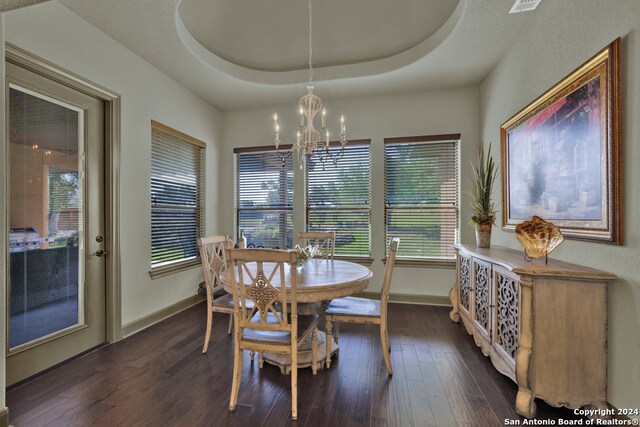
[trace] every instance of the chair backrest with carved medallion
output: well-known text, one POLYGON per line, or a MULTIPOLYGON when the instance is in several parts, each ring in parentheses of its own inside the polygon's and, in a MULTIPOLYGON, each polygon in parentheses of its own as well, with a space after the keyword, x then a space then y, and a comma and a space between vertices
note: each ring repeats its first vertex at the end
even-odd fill
POLYGON ((296 276, 296 253, 291 251, 267 249, 228 249, 227 254, 227 260, 230 278, 232 285, 237 321, 237 326, 241 329, 246 328, 265 331, 284 331, 291 332, 295 339, 295 325, 297 321, 296 276), (246 308, 252 304, 247 304, 248 300, 253 302, 253 308, 246 308))
POLYGON ((400 239, 396 237, 390 238, 389 249, 385 269, 384 277, 381 292, 381 302, 384 307, 389 299, 389 294, 392 278, 396 257, 398 247, 400 239))
POLYGON ((227 236, 209 236, 200 238, 197 241, 200 252, 200 256, 206 285, 209 290, 213 293, 222 288, 222 283, 219 276, 225 271, 227 267, 225 250, 233 247, 231 239, 227 236))
POLYGON ((336 232, 299 232, 299 239, 303 246, 313 245, 319 247, 314 257, 316 258, 333 259, 334 255, 336 232))

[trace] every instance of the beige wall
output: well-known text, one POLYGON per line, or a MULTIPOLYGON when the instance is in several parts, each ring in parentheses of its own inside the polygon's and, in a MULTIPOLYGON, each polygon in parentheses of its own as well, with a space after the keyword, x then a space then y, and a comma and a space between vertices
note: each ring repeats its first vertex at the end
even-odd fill
MULTIPOLYGON (((566 241, 553 253, 552 257, 613 272, 621 277, 609 287, 608 385, 609 401, 618 408, 638 408, 640 404, 640 359, 638 351, 640 339, 640 217, 636 214, 640 209, 640 148, 636 138, 640 133, 640 123, 637 119, 640 115, 640 42, 638 32, 640 28, 640 2, 632 0, 601 1, 597 0, 543 2, 532 15, 532 22, 483 83, 481 87, 481 116, 482 138, 486 145, 493 140, 493 155, 500 159, 500 125, 518 111, 617 37, 622 35, 623 170, 625 245, 618 246, 572 241, 566 241)), ((493 236, 493 243, 515 248, 519 246, 512 232, 504 232, 498 229, 493 236)), ((501 188, 495 191, 495 200, 501 199, 501 188)))
MULTIPOLYGON (((347 119, 348 139, 371 139, 372 147, 372 240, 374 280, 368 290, 379 290, 383 272, 382 259, 385 253, 384 228, 384 172, 383 168, 384 150, 383 138, 391 137, 461 133, 461 165, 467 165, 479 142, 479 91, 476 87, 351 99, 323 100, 328 110, 334 114, 343 113, 347 119)), ((286 140, 286 135, 294 135, 296 123, 295 106, 298 99, 292 99, 290 104, 265 108, 223 112, 223 142, 220 196, 225 209, 221 210, 222 231, 233 235, 233 148, 244 146, 267 146, 273 144, 272 125, 273 112, 278 111, 284 129, 281 136, 283 145, 290 142, 286 140)), ((446 296, 454 281, 454 270, 397 267, 393 281, 392 292, 397 293, 433 296, 446 296)), ((298 232, 304 228, 304 200, 298 196, 305 192, 300 178, 294 192, 294 227, 298 232)), ((465 223, 470 216, 469 205, 463 198, 461 225, 463 241, 471 239, 472 231, 465 223)), ((322 87, 331 83, 318 84, 316 92, 322 98, 322 87)), ((463 186, 466 186, 466 174, 462 172, 463 186)), ((300 172, 294 167, 294 173, 300 172)))
MULTIPOLYGON (((221 139, 221 113, 188 90, 55 1, 6 13, 5 18, 6 41, 14 44, 57 65, 121 94, 121 192, 120 207, 122 286, 122 321, 125 325, 194 295, 202 278, 199 268, 153 280, 149 276, 151 246, 150 241, 150 162, 151 118, 207 142, 207 188, 216 189, 218 185, 218 149, 221 139)), ((207 232, 218 232, 217 208, 219 202, 214 191, 209 191, 207 199, 207 232)))

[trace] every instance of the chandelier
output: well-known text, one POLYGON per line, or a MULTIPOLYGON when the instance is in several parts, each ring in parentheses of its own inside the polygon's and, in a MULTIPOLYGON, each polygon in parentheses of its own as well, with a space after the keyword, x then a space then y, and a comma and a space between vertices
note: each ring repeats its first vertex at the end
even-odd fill
POLYGON ((343 156, 346 143, 346 127, 344 115, 340 115, 340 126, 338 135, 340 149, 338 153, 332 154, 330 150, 330 133, 326 125, 327 110, 323 106, 321 98, 314 94, 312 58, 312 7, 311 0, 308 0, 309 20, 309 79, 306 94, 300 98, 298 104, 299 124, 295 142, 291 150, 284 153, 280 151, 280 125, 277 113, 273 114, 274 128, 274 143, 278 157, 282 162, 283 166, 294 151, 298 156, 300 161, 300 168, 316 152, 320 152, 320 161, 324 162, 330 159, 335 164, 343 156), (320 130, 314 127, 314 119, 319 112, 321 116, 320 130))

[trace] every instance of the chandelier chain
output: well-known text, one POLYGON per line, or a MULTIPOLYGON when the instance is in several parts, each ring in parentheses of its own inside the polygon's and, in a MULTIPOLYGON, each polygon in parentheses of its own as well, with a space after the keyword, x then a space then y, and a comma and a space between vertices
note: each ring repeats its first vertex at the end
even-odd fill
POLYGON ((312 0, 308 0, 309 18, 309 83, 313 83, 313 78, 312 55, 312 0))

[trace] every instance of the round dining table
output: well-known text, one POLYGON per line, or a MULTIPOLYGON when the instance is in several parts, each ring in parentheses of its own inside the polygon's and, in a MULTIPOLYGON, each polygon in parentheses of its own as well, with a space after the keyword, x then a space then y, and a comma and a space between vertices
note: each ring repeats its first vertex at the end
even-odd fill
MULTIPOLYGON (((365 266, 352 262, 340 260, 310 259, 300 267, 296 268, 296 292, 299 313, 305 314, 305 303, 320 303, 355 294, 363 290, 369 285, 372 275, 371 270, 365 266)), ((285 355, 265 353, 264 360, 269 363, 278 366, 283 373, 290 373, 290 358, 285 355)), ((311 340, 300 344, 298 354, 298 368, 311 367, 311 340)), ((323 331, 318 331, 318 368, 322 368, 325 362, 326 348, 324 344, 326 335, 323 331)), ((232 285, 227 275, 223 273, 221 280, 226 291, 232 294, 232 285)), ((285 282, 290 283, 290 267, 285 264, 285 282)), ((338 351, 338 345, 334 340, 331 347, 331 355, 338 351)), ((322 304, 311 304, 307 306, 316 309, 322 309, 322 304)), ((255 268, 256 264, 246 263, 249 268, 255 268)), ((265 270, 270 270, 265 264, 265 270)), ((244 283, 248 286, 252 283, 244 283)), ((248 280, 247 274, 244 279, 248 280)))

